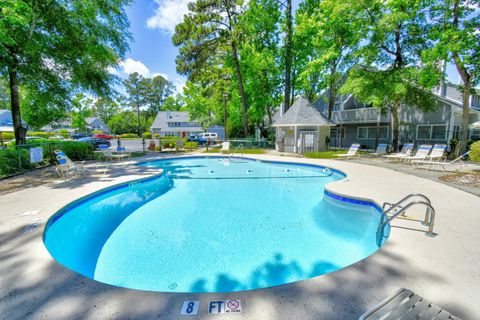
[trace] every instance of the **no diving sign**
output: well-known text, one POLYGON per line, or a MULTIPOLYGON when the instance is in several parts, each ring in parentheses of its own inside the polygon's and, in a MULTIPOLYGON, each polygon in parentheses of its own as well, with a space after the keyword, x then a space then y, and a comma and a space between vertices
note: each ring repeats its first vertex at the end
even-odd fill
POLYGON ((241 313, 241 300, 226 300, 225 303, 225 312, 228 313, 241 313))

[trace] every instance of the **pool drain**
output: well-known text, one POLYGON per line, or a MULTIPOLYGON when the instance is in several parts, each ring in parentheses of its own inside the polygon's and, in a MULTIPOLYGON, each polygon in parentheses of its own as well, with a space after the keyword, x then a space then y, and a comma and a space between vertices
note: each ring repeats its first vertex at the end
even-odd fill
POLYGON ((176 289, 178 285, 177 282, 171 282, 168 286, 168 288, 172 290, 176 289))

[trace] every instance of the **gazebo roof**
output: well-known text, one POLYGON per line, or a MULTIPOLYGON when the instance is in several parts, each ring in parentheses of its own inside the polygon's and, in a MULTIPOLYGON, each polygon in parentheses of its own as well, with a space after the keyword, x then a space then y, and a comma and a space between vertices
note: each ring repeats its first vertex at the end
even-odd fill
POLYGON ((318 109, 314 107, 306 97, 302 96, 298 97, 293 104, 283 116, 273 123, 273 126, 279 127, 282 126, 297 126, 301 125, 308 126, 335 126, 336 124, 332 121, 327 119, 318 109))

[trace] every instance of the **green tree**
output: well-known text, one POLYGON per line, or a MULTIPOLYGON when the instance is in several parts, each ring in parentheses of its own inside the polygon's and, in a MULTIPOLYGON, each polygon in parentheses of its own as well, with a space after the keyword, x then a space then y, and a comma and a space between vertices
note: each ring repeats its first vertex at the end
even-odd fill
POLYGON ((172 82, 167 80, 163 76, 159 75, 151 79, 146 79, 146 88, 145 97, 148 108, 149 113, 153 118, 161 110, 167 108, 163 108, 167 98, 171 96, 173 93, 174 86, 172 82))
POLYGON ((101 119, 104 123, 108 123, 109 120, 116 114, 120 111, 120 108, 117 102, 110 98, 98 98, 93 105, 92 110, 93 114, 101 119))
POLYGON ((349 0, 349 5, 354 7, 367 29, 362 40, 364 44, 354 52, 359 58, 359 64, 349 72, 349 76, 345 84, 341 89, 341 93, 352 93, 363 102, 370 103, 377 107, 387 109, 391 112, 392 138, 392 147, 394 151, 398 149, 399 127, 398 110, 402 103, 428 110, 433 109, 436 105, 430 89, 438 83, 438 69, 435 64, 420 64, 420 53, 430 45, 426 39, 425 29, 427 22, 425 14, 428 2, 423 0, 404 0, 386 1, 378 0, 372 1, 368 7, 361 1, 349 0))
POLYGON ((109 85, 113 79, 106 68, 117 63, 128 47, 128 21, 125 9, 131 0, 106 0, 88 1, 80 0, 58 1, 22 0, 0 0, 0 74, 9 77, 10 101, 16 141, 19 145, 25 142, 26 129, 22 127, 20 107, 21 103, 19 92, 21 87, 31 94, 31 101, 38 99, 58 104, 70 101, 74 92, 82 89, 103 96, 108 96, 111 90, 109 85))
POLYGON ((135 73, 130 74, 128 78, 123 82, 127 95, 125 98, 127 105, 137 112, 137 128, 136 132, 140 138, 142 132, 141 128, 141 113, 140 108, 146 104, 146 97, 147 93, 148 83, 142 76, 135 72, 135 73))
POLYGON ((73 106, 73 109, 71 113, 72 125, 73 128, 77 129, 82 132, 86 132, 88 128, 87 129, 87 125, 86 118, 92 115, 92 111, 93 101, 92 99, 82 94, 77 94, 72 102, 73 106))
POLYGON ((470 97, 472 89, 480 83, 480 16, 478 12, 480 5, 480 1, 476 0, 444 0, 440 1, 436 0, 430 8, 430 34, 431 38, 435 43, 435 47, 424 54, 424 61, 432 62, 439 59, 443 59, 453 62, 462 80, 462 105, 463 111, 462 120, 462 130, 460 142, 460 151, 465 153, 467 145, 469 128, 470 97))
POLYGON ((188 76, 189 80, 195 81, 202 77, 205 72, 210 70, 210 66, 217 65, 219 55, 223 57, 225 62, 226 52, 231 57, 234 68, 234 72, 238 85, 238 92, 241 99, 243 130, 246 137, 249 131, 248 120, 248 108, 247 99, 244 86, 244 77, 242 71, 238 49, 241 41, 241 34, 238 27, 238 20, 243 8, 243 1, 229 0, 196 0, 198 1, 189 3, 190 14, 184 16, 184 21, 176 26, 176 30, 173 39, 173 43, 179 47, 179 55, 176 60, 177 64, 177 69, 180 73, 188 76))
MULTIPOLYGON (((116 114, 108 121, 108 125, 112 132, 117 135, 127 133, 132 133, 138 131, 137 117, 137 113, 130 111, 125 111, 116 114)), ((146 116, 145 112, 141 112, 140 116, 141 118, 140 124, 141 122, 140 130, 143 132, 149 131, 152 123, 152 119, 146 116)))
POLYGON ((297 44, 302 49, 304 56, 304 65, 299 74, 300 80, 307 97, 312 100, 322 89, 326 89, 328 94, 328 118, 331 118, 338 90, 343 84, 342 80, 347 71, 354 65, 356 59, 353 54, 363 34, 363 26, 361 18, 357 17, 356 8, 348 2, 341 2, 333 0, 309 0, 302 4, 297 12, 296 20, 297 22, 295 35, 297 44))
POLYGON ((282 53, 279 44, 280 43, 281 19, 280 4, 274 0, 251 0, 248 7, 240 19, 241 30, 244 38, 239 50, 243 62, 245 78, 245 89, 251 102, 249 108, 249 117, 251 121, 259 130, 263 137, 268 137, 271 128, 274 111, 282 99, 282 68, 280 56, 282 53))

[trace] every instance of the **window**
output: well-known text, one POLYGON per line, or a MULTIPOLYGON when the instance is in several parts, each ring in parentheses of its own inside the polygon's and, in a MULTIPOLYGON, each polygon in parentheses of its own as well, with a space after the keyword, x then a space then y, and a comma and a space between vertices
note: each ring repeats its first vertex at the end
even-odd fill
POLYGON ((417 128, 417 140, 446 140, 447 129, 447 125, 418 125, 417 128))
POLYGON ((330 139, 345 139, 346 137, 346 128, 344 127, 340 128, 331 128, 330 131, 330 139), (340 137, 340 133, 341 131, 342 135, 340 137))
MULTIPOLYGON (((358 127, 357 132, 357 139, 370 140, 375 140, 377 137, 377 128, 376 126, 372 126, 370 127, 358 127)), ((388 139, 388 127, 386 126, 381 126, 379 127, 378 128, 378 138, 381 139, 388 139)))
POLYGON ((478 95, 472 95, 471 98, 471 107, 476 109, 480 109, 480 96, 478 95))

